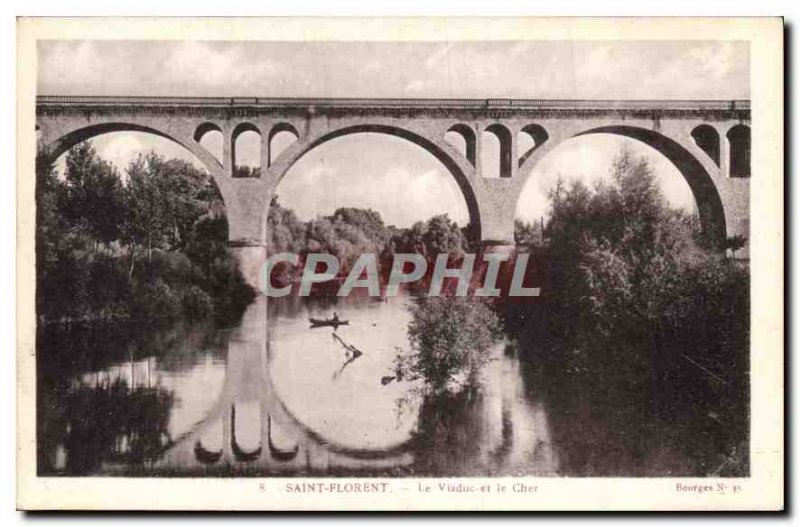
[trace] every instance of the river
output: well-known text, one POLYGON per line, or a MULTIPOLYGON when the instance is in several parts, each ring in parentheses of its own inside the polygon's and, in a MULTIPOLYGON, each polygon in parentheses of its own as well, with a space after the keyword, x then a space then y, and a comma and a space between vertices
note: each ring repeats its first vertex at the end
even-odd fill
POLYGON ((687 442, 691 434, 661 433, 639 425, 623 441, 615 431, 619 423, 599 416, 625 412, 602 413, 584 396, 567 397, 507 342, 496 345, 483 372, 480 389, 434 402, 416 397, 413 384, 393 379, 396 348, 407 348, 408 296, 401 296, 382 301, 364 297, 340 299, 257 299, 234 328, 213 328, 212 324, 160 326, 125 324, 96 327, 48 328, 38 334, 38 471, 40 475, 254 475, 348 475, 513 476, 698 474, 717 461, 713 449, 703 448, 704 437, 687 442), (309 328, 309 317, 324 318, 335 312, 350 324, 338 327, 309 328))

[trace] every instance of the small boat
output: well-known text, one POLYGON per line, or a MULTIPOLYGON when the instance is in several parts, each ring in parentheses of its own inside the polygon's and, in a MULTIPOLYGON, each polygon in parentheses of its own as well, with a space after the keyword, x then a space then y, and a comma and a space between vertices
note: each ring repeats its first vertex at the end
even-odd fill
POLYGON ((327 319, 321 319, 309 318, 309 321, 312 327, 317 327, 330 326, 337 327, 341 325, 349 325, 349 320, 327 319))

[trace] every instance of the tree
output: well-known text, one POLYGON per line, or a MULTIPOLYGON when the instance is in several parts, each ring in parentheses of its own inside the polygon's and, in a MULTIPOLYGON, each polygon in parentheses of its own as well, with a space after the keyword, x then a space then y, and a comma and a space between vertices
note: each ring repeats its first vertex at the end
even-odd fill
POLYGON ((152 249, 176 250, 184 247, 195 224, 202 217, 209 214, 218 195, 208 176, 188 163, 177 159, 167 160, 153 152, 140 156, 130 164, 127 171, 128 181, 125 191, 127 213, 123 231, 124 241, 132 248, 132 270, 137 246, 147 249, 148 259, 152 259, 152 249))
POLYGON ((525 222, 516 218, 514 225, 514 240, 517 245, 540 246, 543 244, 543 229, 539 224, 530 222, 525 222))
POLYGON ((459 254, 463 252, 463 241, 461 231, 456 223, 450 219, 447 214, 443 214, 432 217, 427 221, 425 233, 423 237, 428 255, 449 254, 459 254))
POLYGON ((488 361, 490 348, 498 340, 500 333, 499 319, 486 303, 464 297, 433 297, 419 299, 411 309, 412 319, 408 328, 411 351, 399 350, 397 357, 397 366, 403 378, 422 381, 426 395, 439 395, 446 392, 455 393, 467 387, 475 386, 480 369, 488 361))
POLYGON ((62 195, 64 212, 67 218, 74 224, 83 224, 98 241, 107 243, 117 240, 120 234, 119 227, 125 214, 125 204, 122 185, 117 168, 98 156, 90 140, 75 146, 66 154, 65 191, 62 195))
POLYGON ((267 249, 271 255, 284 252, 299 253, 306 245, 306 226, 305 222, 300 221, 293 210, 283 207, 279 202, 278 196, 276 195, 272 198, 268 212, 267 227, 267 234, 268 238, 267 249))
POLYGON ((387 230, 380 213, 371 209, 364 209, 349 207, 343 207, 337 209, 331 217, 331 221, 335 223, 343 223, 357 228, 363 232, 367 239, 376 244, 382 244, 386 242, 386 232, 387 230))
POLYGON ((398 252, 405 253, 415 253, 425 255, 429 254, 425 242, 425 236, 427 231, 427 227, 425 223, 421 221, 417 221, 409 228, 402 231, 400 235, 395 237, 395 244, 398 252))
MULTIPOLYGON (((642 160, 636 160, 624 151, 613 166, 612 181, 590 189, 578 182, 567 189, 560 181, 551 195, 551 217, 547 227, 552 307, 548 313, 548 334, 553 338, 552 349, 560 350, 571 370, 592 371, 609 386, 639 386, 638 394, 656 393, 675 394, 677 389, 669 380, 688 367, 704 387, 712 370, 736 387, 739 394, 747 392, 746 377, 739 374, 747 360, 748 313, 747 270, 725 259, 719 251, 708 250, 694 242, 692 217, 669 208, 658 188, 652 169, 642 160)), ((710 402, 720 394, 706 394, 710 402)), ((646 404, 668 399, 659 397, 646 404)))
POLYGON ((208 175, 184 160, 163 158, 153 153, 140 156, 129 166, 125 182, 114 166, 100 158, 90 143, 83 143, 67 153, 65 178, 61 179, 43 155, 38 155, 36 171, 37 314, 44 323, 55 320, 103 320, 130 317, 203 317, 212 313, 221 318, 236 319, 253 296, 251 288, 246 285, 227 247, 227 228, 221 196, 208 175), (148 258, 143 272, 134 275, 137 254, 143 247, 147 250, 148 258), (109 250, 97 251, 105 245, 109 250))

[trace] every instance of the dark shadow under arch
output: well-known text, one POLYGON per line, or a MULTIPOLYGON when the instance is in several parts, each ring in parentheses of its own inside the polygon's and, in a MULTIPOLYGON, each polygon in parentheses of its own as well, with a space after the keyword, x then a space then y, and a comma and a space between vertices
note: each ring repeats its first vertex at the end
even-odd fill
MULTIPOLYGON (((513 138, 508 128, 502 124, 496 123, 485 128, 482 137, 488 134, 493 135, 497 140, 499 144, 499 160, 491 160, 491 162, 499 162, 498 175, 501 178, 508 178, 512 176, 512 144, 513 138)), ((484 149, 482 156, 486 155, 484 149)), ((481 160, 481 165, 483 168, 483 160, 481 160)))
POLYGON ((272 128, 269 133, 268 138, 271 141, 274 136, 279 133, 284 132, 288 132, 295 136, 296 139, 299 139, 299 134, 296 128, 290 123, 285 122, 281 122, 275 124, 272 128))
POLYGON ((213 123, 209 122, 205 122, 200 125, 196 128, 194 136, 194 140, 199 143, 206 134, 210 132, 214 131, 222 133, 221 127, 213 123))
POLYGON ((261 131, 255 124, 248 122, 242 122, 237 124, 232 133, 231 137, 234 142, 239 135, 245 132, 254 132, 261 136, 261 131))
MULTIPOLYGON (((396 126, 377 124, 361 124, 344 127, 328 133, 307 144, 303 148, 278 176, 275 185, 279 184, 289 170, 304 156, 314 149, 329 141, 337 138, 360 133, 377 133, 402 138, 422 148, 434 156, 451 173, 458 185, 466 202, 470 220, 470 234, 473 241, 477 241, 481 239, 480 215, 477 198, 471 184, 466 175, 455 161, 438 145, 432 141, 414 132, 396 126)), ((267 211, 263 215, 266 222, 267 211)))
POLYGON ((751 167, 751 133, 749 125, 739 124, 730 129, 727 133, 726 137, 729 143, 729 176, 746 178, 750 177, 751 167))
POLYGON ((267 140, 268 156, 267 155, 270 167, 284 150, 292 145, 287 145, 277 153, 275 151, 274 139, 280 134, 287 133, 294 137, 293 143, 299 141, 299 134, 296 128, 292 124, 285 122, 281 122, 274 125, 269 132, 267 140))
POLYGON ((447 132, 452 132, 461 136, 465 143, 465 150, 464 154, 468 161, 474 166, 476 166, 476 136, 474 130, 466 124, 458 123, 449 128, 447 132))
POLYGON ((716 129, 706 124, 702 124, 694 128, 691 133, 692 137, 699 148, 706 152, 716 165, 720 167, 720 136, 716 129))
POLYGON ((231 426, 231 447, 234 457, 237 462, 249 462, 257 460, 260 456, 262 451, 262 446, 257 447, 255 450, 249 451, 243 450, 239 445, 236 438, 236 411, 235 404, 231 404, 230 420, 231 426))
POLYGON ((525 152, 519 154, 518 166, 522 166, 527 159, 535 150, 539 148, 549 139, 549 135, 543 126, 536 124, 528 124, 519 131, 528 135, 534 142, 534 146, 525 152))

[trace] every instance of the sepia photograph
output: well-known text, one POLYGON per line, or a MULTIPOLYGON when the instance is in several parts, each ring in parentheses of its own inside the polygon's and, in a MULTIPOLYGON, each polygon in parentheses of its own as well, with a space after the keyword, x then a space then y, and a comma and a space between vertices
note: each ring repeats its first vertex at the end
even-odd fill
MULTIPOLYGON (((17 177, 29 181, 30 350, 18 388, 32 481, 120 486, 156 481, 166 490, 197 482, 233 482, 262 497, 264 508, 332 508, 321 496, 347 495, 380 508, 415 508, 414 493, 474 500, 457 508, 483 508, 481 493, 517 500, 512 508, 541 508, 535 499, 557 482, 603 486, 602 480, 658 485, 681 508, 714 508, 711 498, 762 492, 782 504, 782 453, 760 447, 759 430, 782 444, 782 420, 758 428, 769 401, 782 403, 783 349, 779 336, 754 344, 754 319, 783 332, 782 303, 755 301, 770 292, 761 277, 777 277, 782 299, 782 230, 764 235, 763 220, 782 226, 782 118, 758 113, 765 79, 750 30, 780 43, 782 24, 776 18, 727 33, 724 25, 700 38, 611 37, 597 32, 571 39, 511 31, 491 38, 376 35, 342 38, 255 38, 243 22, 241 35, 148 37, 81 38, 31 30, 29 113, 30 162, 17 177), (753 155, 771 133, 779 155, 753 155), (752 485, 767 465, 771 486, 752 485), (775 193, 755 201, 758 186, 775 193)), ((183 493, 178 508, 220 507, 183 493)), ((781 79, 781 55, 768 66, 781 79)))

